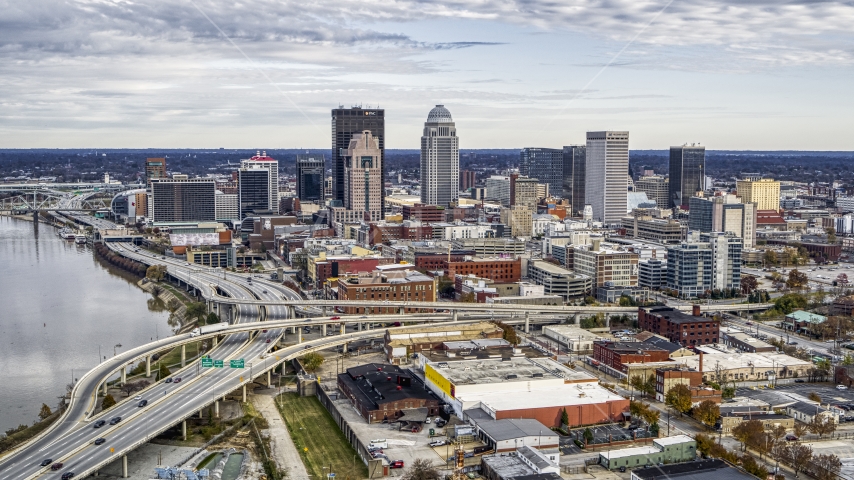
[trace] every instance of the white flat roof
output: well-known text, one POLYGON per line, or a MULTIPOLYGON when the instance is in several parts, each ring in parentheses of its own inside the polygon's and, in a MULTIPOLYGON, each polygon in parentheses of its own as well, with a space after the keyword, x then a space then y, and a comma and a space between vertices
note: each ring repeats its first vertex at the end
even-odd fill
POLYGON ((609 460, 628 457, 632 456, 641 455, 660 453, 658 448, 650 446, 644 447, 636 447, 600 452, 600 455, 609 460))
MULTIPOLYGON (((748 353, 744 352, 732 353, 716 352, 718 353, 704 353, 703 366, 704 372, 713 372, 717 366, 725 370, 752 367, 759 369, 765 369, 780 368, 784 366, 793 367, 811 367, 813 363, 780 353, 772 352, 764 352, 748 353)), ((680 357, 673 359, 678 363, 684 364, 691 368, 698 369, 700 355, 680 357)))
POLYGON ((548 358, 513 357, 508 359, 495 358, 433 363, 431 365, 437 372, 457 386, 480 384, 492 384, 512 382, 527 382, 536 383, 536 381, 561 379, 570 381, 597 382, 596 377, 584 370, 573 370, 548 358))
POLYGON ((610 401, 626 400, 624 398, 609 391, 595 383, 578 383, 576 384, 563 384, 540 389, 532 386, 531 392, 527 390, 517 391, 506 391, 498 394, 494 392, 476 393, 469 393, 457 395, 457 399, 466 402, 479 402, 486 407, 495 411, 505 411, 510 410, 593 404, 604 403, 610 401))
POLYGON ((654 439, 654 442, 664 446, 680 444, 688 442, 694 442, 694 439, 686 435, 676 435, 672 436, 654 439))

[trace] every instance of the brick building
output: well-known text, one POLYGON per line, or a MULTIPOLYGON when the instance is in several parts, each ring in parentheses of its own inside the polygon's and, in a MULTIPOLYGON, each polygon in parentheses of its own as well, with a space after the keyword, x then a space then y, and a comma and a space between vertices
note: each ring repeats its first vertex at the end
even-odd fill
MULTIPOLYGON (((665 368, 660 368, 655 371, 656 376, 655 395, 657 401, 664 402, 667 394, 671 389, 680 384, 688 387, 691 393, 692 404, 696 405, 706 400, 710 400, 720 404, 722 400, 721 391, 703 386, 703 373, 699 370, 689 369, 682 367, 669 367, 665 368)), ((702 369, 702 352, 700 355, 700 369, 702 369)))
POLYGON ((456 275, 474 275, 481 278, 488 278, 496 281, 505 282, 518 282, 521 277, 521 260, 517 258, 515 259, 499 258, 472 258, 448 262, 446 258, 441 264, 441 270, 445 270, 445 275, 452 278, 456 275))
POLYGON ((403 220, 415 220, 426 223, 431 223, 446 222, 446 210, 444 207, 435 205, 427 205, 419 203, 412 205, 403 205, 402 210, 403 220))
MULTIPOLYGON (((436 287, 434 279, 418 272, 407 270, 402 271, 398 270, 388 271, 374 270, 373 272, 360 274, 338 280, 338 300, 373 300, 431 302, 436 302, 436 287)), ((399 307, 380 308, 370 308, 370 314, 395 314, 399 312, 399 307)), ((360 314, 367 313, 365 307, 352 307, 344 303, 342 307, 345 314, 360 314)), ((407 308, 406 312, 411 314, 419 310, 407 308)))
MULTIPOLYGON (((387 244, 394 240, 411 240, 415 241, 430 240, 433 238, 433 231, 432 227, 428 225, 424 225, 419 222, 412 222, 406 221, 402 223, 370 223, 367 227, 367 234, 365 239, 360 238, 361 243, 368 245, 387 244)), ((360 230, 365 229, 363 226, 360 230)))
POLYGON ((413 261, 415 268, 424 271, 432 271, 443 270, 446 262, 450 259, 451 262, 458 262, 465 261, 466 257, 475 255, 475 250, 451 250, 450 252, 422 251, 415 251, 413 261))
POLYGON ((351 401, 354 407, 368 423, 390 422, 409 417, 414 419, 422 417, 425 412, 427 416, 439 414, 439 401, 418 381, 412 378, 410 374, 396 366, 380 364, 367 364, 347 369, 346 373, 339 374, 337 380, 338 387, 345 397, 351 401))
POLYGON ((627 370, 626 364, 641 363, 660 362, 669 360, 669 353, 667 350, 640 342, 624 342, 602 341, 595 341, 593 344, 594 359, 618 371, 623 372, 627 370))
POLYGON ((670 341, 688 347, 718 343, 720 328, 720 322, 712 318, 701 316, 699 306, 695 305, 693 309, 693 315, 688 315, 670 307, 639 307, 638 314, 638 325, 640 329, 649 331, 665 337, 670 341))

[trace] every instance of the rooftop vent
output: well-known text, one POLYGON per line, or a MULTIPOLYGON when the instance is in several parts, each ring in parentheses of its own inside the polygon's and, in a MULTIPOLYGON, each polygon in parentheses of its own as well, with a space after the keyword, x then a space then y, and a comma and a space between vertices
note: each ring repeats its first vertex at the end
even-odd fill
POLYGON ((506 375, 505 379, 516 379, 517 377, 517 375, 515 374, 509 374, 507 375, 506 375))

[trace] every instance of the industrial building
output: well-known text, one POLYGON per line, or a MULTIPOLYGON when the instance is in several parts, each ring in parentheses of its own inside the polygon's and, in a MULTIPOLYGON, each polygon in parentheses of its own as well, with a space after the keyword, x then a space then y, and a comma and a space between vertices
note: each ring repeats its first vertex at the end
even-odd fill
POLYGON ((399 330, 392 333, 387 330, 384 339, 384 349, 388 362, 395 364, 406 363, 411 355, 418 352, 435 350, 440 351, 450 349, 449 342, 463 342, 474 341, 478 343, 477 347, 492 345, 510 345, 502 338, 504 330, 489 322, 482 322, 478 323, 450 326, 445 325, 431 326, 418 325, 399 330))
POLYGON ((396 366, 380 364, 367 364, 347 369, 345 373, 339 374, 337 380, 338 387, 344 396, 352 402, 355 409, 369 423, 392 422, 401 419, 416 419, 438 414, 439 402, 425 387, 408 373, 396 366))
POLYGON ((573 370, 549 359, 541 358, 506 357, 502 358, 439 362, 428 362, 423 365, 427 385, 437 395, 448 404, 460 418, 492 419, 517 418, 535 419, 546 425, 557 426, 561 424, 561 414, 565 410, 569 418, 569 426, 587 425, 621 420, 629 405, 627 400, 599 386, 595 377, 581 370, 573 370))
POLYGON ((487 480, 561 480, 559 462, 559 451, 547 453, 527 446, 520 446, 517 451, 506 454, 483 456, 481 463, 481 472, 487 480))
POLYGON ((549 325, 543 327, 542 331, 544 336, 556 341, 570 352, 577 354, 588 354, 593 352, 593 342, 604 338, 586 329, 583 329, 577 326, 563 325, 549 325))
POLYGON ((546 448, 558 448, 560 444, 560 436, 549 427, 534 419, 507 418, 509 419, 474 421, 479 439, 497 453, 511 451, 515 451, 518 447, 525 446, 535 447, 539 449, 546 448))
POLYGON ((734 467, 720 459, 711 459, 670 465, 657 466, 653 468, 641 468, 632 470, 630 480, 707 480, 711 478, 718 480, 756 480, 755 476, 751 475, 740 469, 734 467))

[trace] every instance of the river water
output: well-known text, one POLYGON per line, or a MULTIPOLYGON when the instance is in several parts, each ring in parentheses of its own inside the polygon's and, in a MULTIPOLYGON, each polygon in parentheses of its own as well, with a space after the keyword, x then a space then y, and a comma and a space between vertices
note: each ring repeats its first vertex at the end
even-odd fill
POLYGON ((167 321, 170 313, 149 306, 151 297, 133 284, 133 278, 108 268, 96 260, 89 246, 78 246, 57 236, 55 228, 40 223, 36 236, 33 223, 0 216, 0 380, 0 433, 19 424, 33 424, 43 402, 54 409, 72 378, 78 378, 99 362, 99 346, 101 358, 113 356, 114 345, 122 344, 119 351, 135 347, 159 337, 172 335, 172 330, 167 321))

